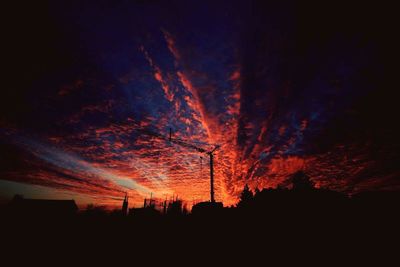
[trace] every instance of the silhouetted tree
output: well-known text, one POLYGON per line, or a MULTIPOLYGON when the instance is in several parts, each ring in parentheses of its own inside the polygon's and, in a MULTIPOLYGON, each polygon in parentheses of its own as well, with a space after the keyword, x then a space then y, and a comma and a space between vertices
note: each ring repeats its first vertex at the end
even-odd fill
POLYGON ((241 194, 240 199, 238 204, 238 208, 239 207, 247 206, 253 199, 253 193, 249 188, 247 184, 246 184, 241 194))
POLYGON ((314 189, 314 185, 309 176, 307 175, 302 171, 297 171, 299 172, 294 173, 291 178, 294 190, 309 190, 314 189))

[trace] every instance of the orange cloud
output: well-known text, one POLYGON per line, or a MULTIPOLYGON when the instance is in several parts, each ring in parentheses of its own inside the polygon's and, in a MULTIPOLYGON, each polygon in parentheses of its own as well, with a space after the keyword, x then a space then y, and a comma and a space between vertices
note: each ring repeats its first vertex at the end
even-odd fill
POLYGON ((149 53, 145 50, 144 46, 141 46, 140 49, 143 53, 150 66, 153 68, 154 74, 154 78, 160 83, 161 87, 163 90, 168 101, 172 102, 174 97, 174 93, 172 89, 169 85, 165 78, 163 76, 161 69, 155 64, 153 60, 149 55, 149 53))

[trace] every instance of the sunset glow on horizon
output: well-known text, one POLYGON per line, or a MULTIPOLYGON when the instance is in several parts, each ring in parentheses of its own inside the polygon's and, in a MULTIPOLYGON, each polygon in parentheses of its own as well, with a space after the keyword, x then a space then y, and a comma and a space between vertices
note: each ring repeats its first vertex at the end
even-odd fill
POLYGON ((317 187, 348 193, 370 190, 400 189, 397 179, 399 172, 395 165, 396 149, 389 141, 395 139, 390 102, 385 110, 370 111, 370 104, 386 96, 384 80, 379 47, 372 45, 361 32, 350 37, 343 33, 347 25, 342 25, 325 39, 311 31, 307 20, 278 4, 264 13, 244 1, 237 4, 198 5, 172 1, 170 8, 137 2, 110 5, 68 4, 61 1, 58 5, 50 4, 46 32, 38 33, 49 38, 33 48, 23 44, 21 51, 40 52, 20 64, 20 70, 23 82, 5 102, 0 123, 1 158, 0 181, 5 186, 1 196, 9 198, 14 194, 23 194, 30 197, 74 198, 81 207, 91 204, 120 208, 126 193, 131 207, 142 206, 144 198, 167 199, 178 197, 188 205, 210 199, 209 155, 169 141, 170 128, 174 140, 181 140, 208 151, 218 144, 214 159, 215 198, 226 206, 235 205, 246 183, 252 189, 290 187, 289 177, 298 171, 306 172, 317 187), (49 59, 39 59, 43 51, 49 51, 49 59), (373 129, 383 129, 384 138, 373 129), (275 22, 281 26, 281 32, 276 32, 275 22), (304 37, 303 31, 313 33, 304 37))

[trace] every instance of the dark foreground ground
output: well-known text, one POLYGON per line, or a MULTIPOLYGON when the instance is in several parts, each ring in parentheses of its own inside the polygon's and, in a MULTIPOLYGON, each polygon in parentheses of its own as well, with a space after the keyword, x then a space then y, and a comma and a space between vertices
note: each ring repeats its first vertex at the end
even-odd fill
POLYGON ((273 259, 296 261, 304 258, 312 261, 321 256, 332 261, 350 256, 357 261, 375 258, 381 266, 386 266, 383 262, 397 257, 399 250, 399 194, 394 192, 364 194, 351 199, 337 194, 330 195, 326 192, 302 193, 285 191, 288 193, 270 194, 260 194, 258 198, 243 202, 236 208, 206 209, 194 214, 170 214, 164 215, 150 212, 127 216, 119 214, 96 214, 80 213, 73 215, 47 215, 31 213, 18 214, 3 210, 1 222, 3 256, 18 253, 23 256, 13 258, 14 261, 27 260, 45 260, 50 255, 65 260, 83 256, 95 263, 110 255, 116 259, 129 262, 148 254, 145 258, 148 262, 165 259, 176 260, 188 257, 196 262, 215 256, 232 261, 242 258, 266 262, 273 259))

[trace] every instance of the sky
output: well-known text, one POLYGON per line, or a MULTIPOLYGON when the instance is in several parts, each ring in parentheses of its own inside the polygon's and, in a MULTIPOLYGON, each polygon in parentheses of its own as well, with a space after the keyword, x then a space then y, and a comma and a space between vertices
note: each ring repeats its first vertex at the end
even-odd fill
POLYGON ((6 75, 1 91, 0 110, 0 199, 6 200, 17 194, 35 198, 75 199, 80 206, 91 204, 119 207, 125 194, 130 196, 130 206, 140 206, 145 198, 167 199, 178 196, 190 205, 196 202, 209 200, 209 157, 195 149, 169 141, 170 128, 173 138, 209 150, 219 145, 215 153, 215 199, 227 205, 235 204, 241 191, 246 183, 252 189, 290 187, 290 176, 297 171, 304 171, 318 188, 325 188, 349 194, 372 190, 399 190, 399 133, 395 74, 392 65, 394 50, 394 18, 391 7, 335 1, 320 3, 289 1, 163 1, 159 0, 101 1, 53 1, 25 4, 6 4, 7 15, 3 20, 6 75))

